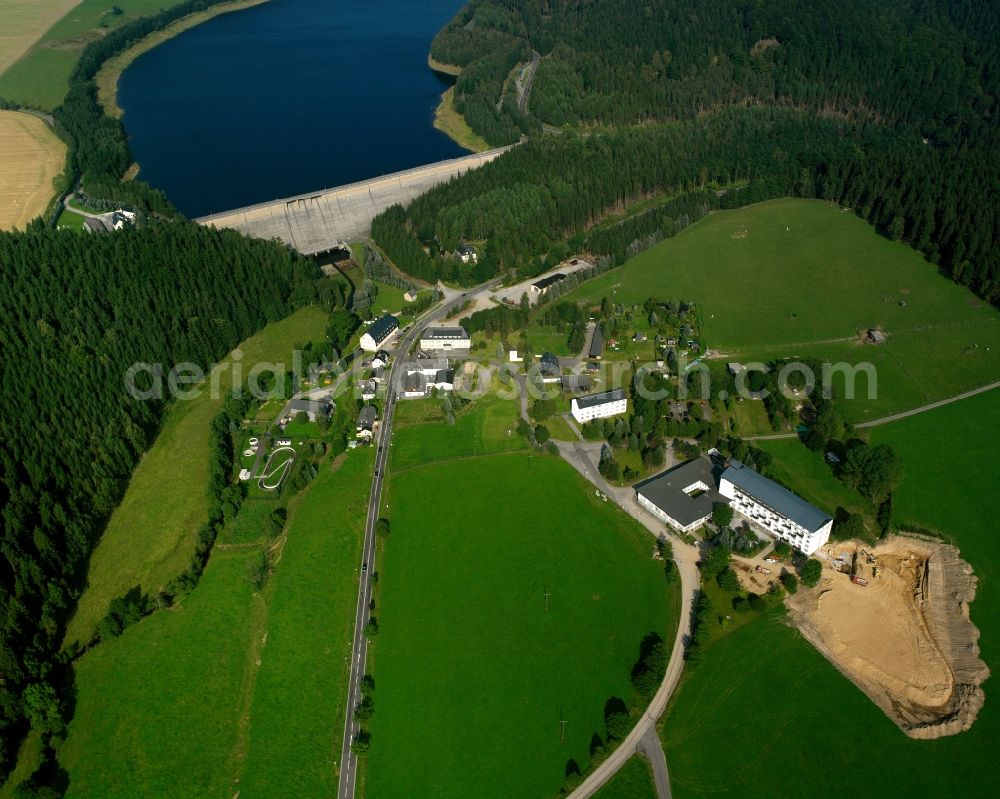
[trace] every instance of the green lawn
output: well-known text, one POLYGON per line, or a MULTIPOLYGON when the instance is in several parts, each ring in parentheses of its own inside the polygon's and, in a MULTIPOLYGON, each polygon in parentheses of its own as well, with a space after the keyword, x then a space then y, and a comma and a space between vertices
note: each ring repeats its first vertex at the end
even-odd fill
POLYGON ((372 651, 376 712, 370 724, 374 743, 367 757, 366 797, 551 797, 560 789, 569 757, 586 767, 592 734, 604 734, 603 707, 611 695, 634 700, 629 678, 641 638, 653 631, 673 640, 676 597, 664 579, 662 565, 653 560, 651 537, 615 507, 596 500, 587 484, 565 463, 553 457, 509 454, 435 464, 393 475, 389 498, 392 532, 380 563, 379 634, 372 651), (560 714, 567 720, 565 741, 560 740, 560 714), (551 592, 546 612, 544 591, 551 592))
MULTIPOLYGON (((455 426, 450 426, 443 420, 416 425, 412 423, 395 431, 392 446, 392 464, 394 469, 401 469, 440 460, 524 449, 527 443, 516 431, 518 408, 516 401, 507 401, 488 396, 463 409, 457 416, 455 426)), ((423 403, 422 412, 432 413, 434 402, 440 407, 440 400, 415 400, 423 403)), ((400 401, 396 408, 403 408, 409 401, 400 401)))
POLYGON ((57 227, 61 229, 66 229, 79 232, 83 232, 84 216, 68 209, 64 209, 61 213, 57 221, 57 227))
POLYGON ((265 541, 269 536, 267 523, 273 512, 282 505, 277 499, 249 497, 242 502, 235 520, 218 535, 217 543, 221 545, 245 545, 265 541))
POLYGON ((821 201, 784 199, 711 215, 676 236, 628 261, 624 266, 585 284, 566 299, 597 301, 606 295, 626 304, 641 303, 649 297, 695 301, 701 304, 704 343, 733 361, 808 356, 834 361, 873 362, 879 373, 879 398, 853 404, 852 415, 859 420, 891 413, 989 382, 1000 370, 1000 314, 967 291, 938 274, 935 267, 905 245, 885 239, 859 218, 821 201), (885 346, 864 346, 853 341, 858 331, 881 324, 891 337, 885 346))
MULTIPOLYGON (((207 521, 209 508, 208 483, 208 450, 210 426, 222 403, 221 398, 213 400, 207 391, 200 399, 175 403, 167 414, 160 435, 135 469, 123 500, 113 514, 91 558, 86 588, 67 631, 66 642, 88 640, 111 600, 138 584, 147 592, 154 593, 185 569, 193 552, 197 530, 207 521)), ((254 362, 289 362, 292 348, 307 341, 320 341, 325 333, 326 313, 312 306, 268 327, 240 345, 244 375, 254 362)), ((231 372, 223 367, 223 377, 219 384, 224 389, 231 387, 231 372)))
POLYGON ((651 770, 646 760, 639 755, 634 755, 612 779, 594 795, 595 799, 657 799, 651 770))
POLYGON ((548 429, 551 437, 559 441, 570 442, 577 442, 579 438, 572 428, 566 418, 560 415, 553 416, 541 423, 548 429))
POLYGON ((86 44, 103 36, 105 32, 142 16, 157 13, 160 9, 175 4, 168 0, 117 0, 113 3, 106 0, 83 0, 51 28, 29 52, 0 76, 0 96, 30 106, 50 110, 61 102, 68 89, 69 76, 86 44), (112 6, 118 6, 125 13, 117 16, 111 13, 112 6))
MULTIPOLYGON (((704 662, 686 676, 662 726, 674 794, 679 798, 710 795, 773 796, 793 785, 797 796, 829 797, 832 778, 854 774, 853 791, 872 796, 996 796, 1000 791, 1000 775, 982 765, 993 760, 1000 735, 1000 714, 991 680, 984 684, 988 700, 969 732, 933 741, 909 740, 874 704, 775 614, 753 621, 706 648, 704 662)), ((994 518, 984 510, 983 499, 996 493, 996 480, 991 469, 1000 405, 995 391, 873 430, 872 441, 891 443, 903 457, 906 477, 895 495, 897 521, 940 530, 959 545, 979 577, 978 594, 970 613, 981 632, 982 657, 995 675, 1000 669, 1000 587, 996 580, 1000 551, 994 518)))
POLYGON ((267 641, 262 653, 250 713, 248 746, 240 786, 243 795, 254 799, 331 796, 336 794, 339 756, 342 738, 350 648, 358 586, 357 582, 374 450, 368 449, 347 454, 336 472, 327 464, 296 511, 288 526, 288 538, 279 564, 267 590, 267 641))
POLYGON ((197 588, 177 610, 161 611, 130 628, 119 638, 96 647, 76 667, 77 705, 59 760, 71 778, 67 798, 119 797, 159 799, 166 797, 230 796, 235 792, 233 758, 237 742, 246 667, 252 632, 252 588, 246 576, 253 552, 214 553, 197 588))

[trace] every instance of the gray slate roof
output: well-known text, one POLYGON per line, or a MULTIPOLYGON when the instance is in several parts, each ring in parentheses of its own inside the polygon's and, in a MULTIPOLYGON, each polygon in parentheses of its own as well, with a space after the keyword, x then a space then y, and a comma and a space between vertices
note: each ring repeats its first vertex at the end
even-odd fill
POLYGON ((540 291, 545 289, 552 285, 565 279, 566 275, 562 273, 557 273, 542 279, 532 284, 540 291))
POLYGON ((385 314, 368 328, 367 332, 377 344, 382 342, 392 333, 399 328, 399 323, 397 319, 390 314, 385 314))
POLYGON ((616 389, 612 390, 575 399, 578 408, 582 409, 596 406, 619 400, 625 399, 625 393, 623 389, 616 389))
POLYGON ((684 527, 688 526, 710 515, 716 502, 729 503, 718 491, 719 480, 723 470, 721 466, 715 464, 708 458, 703 456, 686 462, 663 473, 634 485, 636 492, 651 502, 684 527), (684 493, 684 489, 700 481, 710 489, 696 498, 684 493))
POLYGON ((761 475, 734 458, 722 476, 765 506, 800 525, 811 532, 815 531, 831 520, 830 516, 777 483, 761 475))
POLYGON ((425 340, 443 340, 468 339, 469 335, 463 327, 459 326, 444 326, 440 327, 428 327, 420 337, 425 340))
POLYGON ((357 428, 371 430, 377 418, 377 412, 375 406, 367 405, 360 410, 357 420, 357 428))
POLYGON ((600 357, 603 351, 604 345, 604 337, 600 327, 600 325, 597 325, 594 330, 590 347, 588 357, 593 358, 600 357))

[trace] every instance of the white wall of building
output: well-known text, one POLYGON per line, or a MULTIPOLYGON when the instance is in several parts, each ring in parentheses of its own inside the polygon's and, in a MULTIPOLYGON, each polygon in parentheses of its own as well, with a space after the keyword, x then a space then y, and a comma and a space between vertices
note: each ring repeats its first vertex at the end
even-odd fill
POLYGON ((814 531, 810 531, 759 502, 727 479, 723 478, 720 482, 719 492, 731 500, 731 507, 753 525, 759 527, 778 538, 790 544, 807 555, 811 555, 828 541, 832 528, 832 520, 828 521, 824 526, 814 531))
POLYGON ((660 508, 641 494, 637 493, 637 500, 639 504, 657 518, 680 532, 687 533, 693 532, 707 522, 710 517, 706 516, 686 526, 682 525, 667 514, 660 508))
POLYGON ((425 351, 467 350, 471 349, 471 338, 439 339, 435 338, 429 339, 420 339, 420 348, 425 351))
POLYGON ((626 413, 627 409, 627 397, 620 400, 615 400, 584 408, 579 408, 577 399, 573 399, 571 405, 571 412, 574 418, 577 422, 582 424, 595 419, 604 418, 626 413))

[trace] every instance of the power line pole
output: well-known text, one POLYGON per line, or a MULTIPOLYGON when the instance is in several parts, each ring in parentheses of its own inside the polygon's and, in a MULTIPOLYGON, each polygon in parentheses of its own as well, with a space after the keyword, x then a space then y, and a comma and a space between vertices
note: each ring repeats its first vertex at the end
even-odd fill
POLYGON ((543 586, 544 595, 545 603, 545 610, 548 611, 550 593, 547 589, 547 586, 543 586))
POLYGON ((560 740, 564 742, 565 736, 565 730, 567 721, 564 717, 562 706, 560 709, 560 719, 561 733, 560 740))

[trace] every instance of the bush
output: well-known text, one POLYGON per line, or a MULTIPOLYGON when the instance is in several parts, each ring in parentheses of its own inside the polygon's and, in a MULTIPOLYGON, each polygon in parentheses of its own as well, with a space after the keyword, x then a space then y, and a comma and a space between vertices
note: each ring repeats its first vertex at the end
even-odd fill
POLYGON ((803 583, 809 587, 814 587, 820 580, 822 573, 822 567, 820 562, 814 558, 810 558, 803 566, 801 572, 801 578, 803 583))
POLYGON ((781 575, 780 580, 786 591, 790 594, 796 593, 798 588, 798 580, 796 576, 790 572, 786 572, 781 575))
POLYGON ((376 534, 382 537, 388 537, 390 532, 390 522, 384 518, 379 518, 376 523, 375 530, 376 534))
POLYGON ((740 585, 739 580, 735 572, 732 568, 727 566, 724 570, 717 575, 716 580, 720 588, 730 593, 736 593, 740 591, 740 585))

